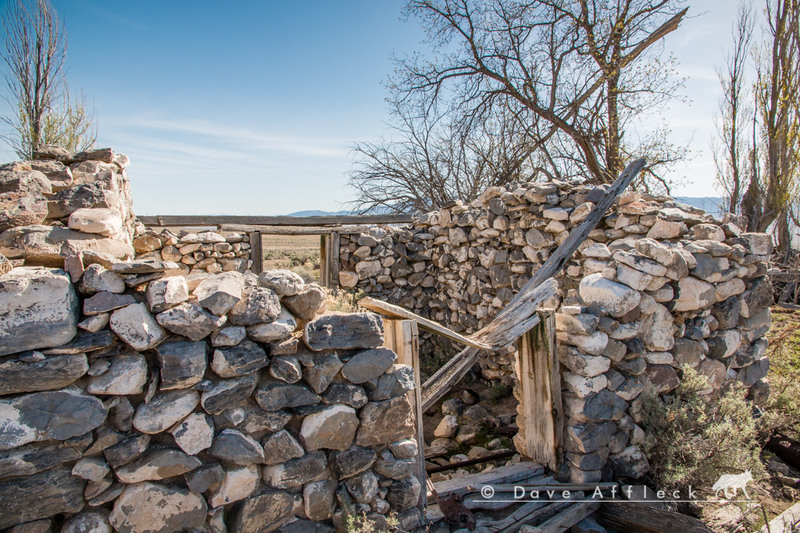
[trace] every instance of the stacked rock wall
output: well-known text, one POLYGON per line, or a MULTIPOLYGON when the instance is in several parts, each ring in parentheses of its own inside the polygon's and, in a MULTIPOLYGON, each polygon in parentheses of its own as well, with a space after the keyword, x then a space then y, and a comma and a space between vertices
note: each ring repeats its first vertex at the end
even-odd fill
POLYGON ((247 234, 236 232, 203 231, 195 233, 183 231, 177 234, 165 228, 158 232, 148 229, 133 239, 133 246, 137 254, 137 259, 172 261, 178 263, 180 268, 188 273, 206 272, 211 273, 234 271, 243 272, 251 268, 249 239, 247 234))
POLYGON ((383 347, 383 321, 375 314, 319 314, 325 309, 326 291, 288 271, 267 271, 258 276, 233 271, 188 280, 176 263, 163 260, 85 264, 65 270, 41 267, 15 267, 0 278, 0 527, 23 531, 76 531, 167 532, 182 530, 264 532, 286 527, 292 531, 323 530, 344 520, 344 512, 368 515, 378 523, 394 511, 405 524, 417 519, 421 485, 414 476, 417 455, 413 412, 406 394, 414 385, 412 368, 396 364, 396 353, 383 347))
POLYGON ((35 160, 13 162, 0 167, 0 253, 17 265, 63 266, 65 257, 81 253, 101 254, 108 260, 130 259, 134 253, 131 243, 135 232, 135 218, 133 214, 129 180, 125 170, 129 162, 128 158, 107 148, 71 154, 59 148, 46 148, 35 154, 35 160))
MULTIPOLYGON (((664 394, 678 387, 682 365, 689 365, 708 377, 713 389, 736 379, 750 389, 751 398, 760 403, 768 393, 765 334, 770 324, 771 287, 765 271, 772 244, 767 234, 744 233, 734 220, 718 221, 698 209, 630 191, 622 195, 558 275, 559 295, 544 306, 555 308, 567 426, 565 467, 574 481, 598 481, 610 465, 618 476, 639 477, 647 470, 647 462, 637 447, 645 436, 640 427, 641 393, 647 382, 664 394)), ((364 234, 341 237, 339 284, 397 304, 460 331, 473 332, 489 322, 593 208, 604 190, 566 183, 526 184, 490 189, 470 205, 459 204, 425 215, 414 226, 374 228, 364 234)), ((497 353, 480 361, 484 378, 514 381, 514 353, 497 353)))

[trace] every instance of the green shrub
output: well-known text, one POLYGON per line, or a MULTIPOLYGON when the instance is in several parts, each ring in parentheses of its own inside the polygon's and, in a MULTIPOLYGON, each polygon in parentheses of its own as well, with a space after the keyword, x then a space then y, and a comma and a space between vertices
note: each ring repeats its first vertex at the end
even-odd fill
POLYGON ((684 489, 691 485, 696 490, 709 491, 716 480, 723 474, 735 474, 750 468, 756 478, 764 471, 759 459, 759 447, 756 439, 757 429, 751 405, 745 398, 743 387, 732 385, 717 398, 700 395, 710 387, 707 378, 688 367, 684 367, 681 385, 669 396, 661 398, 651 390, 643 392, 643 415, 642 425, 647 437, 642 450, 649 459, 654 483, 660 489, 684 489))

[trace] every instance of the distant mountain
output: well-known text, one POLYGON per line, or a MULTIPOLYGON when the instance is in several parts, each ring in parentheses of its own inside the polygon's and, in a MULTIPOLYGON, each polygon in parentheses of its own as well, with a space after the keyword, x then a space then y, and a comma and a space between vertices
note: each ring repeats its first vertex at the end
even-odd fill
POLYGON ((720 217, 726 211, 722 208, 723 198, 721 197, 673 197, 676 201, 699 208, 716 217, 720 217))
POLYGON ((345 210, 333 212, 318 210, 305 210, 292 213, 286 216, 295 217, 301 217, 324 216, 332 216, 351 215, 356 213, 345 210))

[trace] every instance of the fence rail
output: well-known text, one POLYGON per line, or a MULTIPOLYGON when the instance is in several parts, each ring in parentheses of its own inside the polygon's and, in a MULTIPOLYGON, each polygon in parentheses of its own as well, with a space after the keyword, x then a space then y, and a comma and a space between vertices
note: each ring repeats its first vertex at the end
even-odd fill
POLYGON ((267 226, 292 226, 315 227, 351 225, 396 224, 409 223, 414 221, 417 217, 410 215, 349 215, 327 216, 294 217, 290 216, 248 216, 226 215, 211 216, 197 215, 147 215, 137 217, 144 225, 161 227, 174 226, 216 226, 237 224, 238 225, 267 226))

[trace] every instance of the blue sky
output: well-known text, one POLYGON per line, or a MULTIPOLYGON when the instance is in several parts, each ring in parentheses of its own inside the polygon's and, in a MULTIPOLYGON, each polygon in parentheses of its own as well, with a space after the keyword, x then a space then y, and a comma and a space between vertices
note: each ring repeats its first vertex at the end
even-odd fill
MULTIPOLYGON (((68 76, 73 90, 82 89, 96 113, 99 146, 110 146, 132 158, 130 169, 136 214, 284 214, 305 209, 338 210, 354 196, 346 181, 352 162, 352 145, 358 141, 375 141, 388 132, 389 115, 382 83, 392 71, 391 54, 402 56, 422 49, 423 32, 414 20, 403 22, 401 0, 282 0, 237 2, 129 0, 51 0, 65 23, 68 36, 68 76)), ((719 90, 714 67, 722 64, 736 10, 735 0, 689 1, 691 18, 665 40, 665 48, 677 55, 680 72, 689 78, 685 92, 692 102, 674 105, 663 115, 673 130, 673 142, 685 143, 692 139, 693 161, 676 166, 674 176, 685 183, 674 191, 676 195, 713 196, 713 162, 707 149, 714 132, 712 117, 717 108, 719 90)), ((0 160, 13 160, 13 154, 3 145, 0 160)), ((5 102, 0 111, 9 113, 5 102)))

